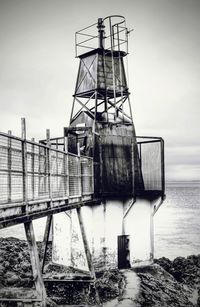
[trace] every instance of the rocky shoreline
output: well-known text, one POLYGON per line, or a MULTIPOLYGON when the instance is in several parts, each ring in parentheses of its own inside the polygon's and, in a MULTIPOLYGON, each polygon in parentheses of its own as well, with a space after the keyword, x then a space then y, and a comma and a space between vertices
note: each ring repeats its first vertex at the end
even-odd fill
MULTIPOLYGON (((128 274, 124 271, 114 270, 99 271, 97 275, 97 280, 96 285, 103 305, 108 306, 116 306, 163 307, 167 306, 178 307, 189 307, 200 306, 200 255, 191 255, 186 258, 182 257, 178 257, 171 261, 164 257, 155 260, 153 265, 131 269, 128 274), (138 279, 135 285, 129 286, 130 280, 133 285, 133 279, 138 279), (135 287, 133 292, 133 286, 135 287)), ((14 238, 0 238, 0 289, 8 287, 18 287, 30 290, 33 286, 33 280, 27 242, 14 238)), ((51 283, 50 285, 46 284, 48 294, 51 299, 58 304, 72 304, 76 305, 80 304, 95 305, 95 300, 94 289, 83 284, 78 286, 61 284, 66 275, 77 272, 72 268, 63 268, 48 262, 45 268, 45 272, 48 276, 61 281, 55 285, 51 283)), ((39 250, 41 254, 41 243, 38 243, 39 250)), ((50 248, 49 250, 49 260, 50 258, 50 248)))

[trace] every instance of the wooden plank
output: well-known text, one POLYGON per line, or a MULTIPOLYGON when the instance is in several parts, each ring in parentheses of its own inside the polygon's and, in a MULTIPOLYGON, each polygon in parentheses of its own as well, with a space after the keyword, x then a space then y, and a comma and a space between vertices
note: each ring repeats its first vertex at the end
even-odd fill
POLYGON ((36 242, 34 233, 33 224, 31 220, 30 222, 28 222, 24 223, 24 225, 26 236, 27 242, 28 242, 30 257, 32 268, 34 281, 36 289, 38 295, 42 300, 43 304, 41 305, 44 307, 46 307, 46 291, 44 285, 43 279, 42 278, 42 274, 40 266, 39 257, 36 242))

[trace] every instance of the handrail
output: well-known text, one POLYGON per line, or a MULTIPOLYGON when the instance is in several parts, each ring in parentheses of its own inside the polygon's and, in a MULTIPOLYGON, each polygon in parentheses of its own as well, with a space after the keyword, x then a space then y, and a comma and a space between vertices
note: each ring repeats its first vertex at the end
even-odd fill
POLYGON ((46 145, 4 133, 0 133, 0 204, 4 204, 28 201, 39 201, 52 195, 52 199, 60 198, 64 197, 65 198, 88 195, 92 195, 94 193, 93 186, 93 158, 91 157, 81 155, 79 156, 73 153, 63 151, 59 149, 53 148, 47 144, 46 145), (92 178, 88 183, 83 185, 82 181, 86 181, 92 178), (9 190, 8 187, 8 178, 10 183, 9 190), (85 190, 81 188, 84 185, 85 190))

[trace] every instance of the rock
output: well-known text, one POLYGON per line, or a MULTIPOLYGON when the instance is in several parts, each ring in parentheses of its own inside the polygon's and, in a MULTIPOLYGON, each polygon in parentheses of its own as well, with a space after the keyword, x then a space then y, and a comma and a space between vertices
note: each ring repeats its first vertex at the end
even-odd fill
POLYGON ((200 268, 200 255, 191 255, 186 258, 192 262, 190 263, 194 263, 192 264, 200 268))
POLYGON ((187 293, 183 286, 177 282, 173 276, 165 271, 161 266, 155 264, 148 267, 140 269, 137 269, 137 274, 140 279, 140 291, 139 295, 137 299, 137 303, 141 306, 150 307, 170 306, 174 307, 178 306, 185 307, 190 307, 194 306, 189 300, 187 293))
POLYGON ((162 257, 164 258, 157 259, 156 262, 172 275, 173 275, 175 279, 183 284, 194 287, 195 285, 200 283, 200 255, 191 255, 186 258, 182 257, 178 257, 173 260, 172 263, 169 259, 162 257))
POLYGON ((2 276, 3 275, 5 271, 5 267, 1 264, 0 265, 0 276, 2 276))
MULTIPOLYGON (((125 273, 115 270, 100 271, 97 275, 97 281, 96 285, 99 290, 100 296, 102 301, 108 303, 104 306, 122 306, 153 307, 185 307, 200 306, 200 255, 191 255, 186 258, 182 257, 177 257, 172 261, 164 257, 156 260, 154 265, 135 269, 133 273, 137 274, 139 291, 137 286, 133 292, 134 285, 131 286, 130 280, 125 273)), ((33 279, 27 242, 13 238, 0 238, 0 288, 7 286, 29 288, 33 287, 33 279)), ((95 296, 94 287, 90 286, 90 292, 86 286, 77 286, 56 282, 56 285, 46 285, 49 295, 58 302, 64 304, 68 304, 72 303, 77 304, 81 303, 90 304, 95 304, 95 296)), ((45 272, 48 276, 63 279, 71 274, 76 273, 79 275, 83 274, 82 278, 87 277, 82 271, 72 268, 57 265, 50 263, 51 255, 50 245, 49 244, 48 257, 45 267, 45 272)), ((41 242, 37 243, 41 256, 42 254, 41 249, 42 245, 41 242)))
POLYGON ((5 273, 4 278, 6 279, 6 283, 8 286, 12 286, 17 284, 19 280, 20 279, 18 275, 13 272, 9 271, 5 273))
POLYGON ((171 262, 168 258, 162 257, 163 258, 155 259, 155 261, 153 262, 157 263, 162 267, 168 272, 170 272, 173 266, 172 261, 171 262))

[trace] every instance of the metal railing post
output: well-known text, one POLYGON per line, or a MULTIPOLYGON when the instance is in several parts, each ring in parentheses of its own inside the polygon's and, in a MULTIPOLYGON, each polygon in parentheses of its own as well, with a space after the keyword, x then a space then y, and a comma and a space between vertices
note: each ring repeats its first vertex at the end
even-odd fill
POLYGON ((11 165, 12 161, 12 151, 11 147, 12 145, 11 134, 12 134, 10 130, 8 132, 9 137, 8 135, 8 161, 7 159, 8 167, 8 202, 11 202, 12 193, 11 180, 11 175, 12 163, 11 165))
POLYGON ((57 152, 58 148, 58 141, 56 138, 56 197, 59 197, 59 183, 58 168, 58 150, 57 152))
POLYGON ((82 194, 82 180, 81 167, 81 163, 80 148, 80 144, 78 141, 77 145, 77 149, 78 163, 78 178, 80 193, 79 192, 81 199, 83 195, 82 194))
POLYGON ((131 152, 132 164, 131 162, 132 168, 132 194, 134 198, 135 195, 135 157, 134 146, 135 146, 132 138, 131 141, 131 152))
MULTIPOLYGON (((32 200, 34 200, 35 196, 35 175, 34 177, 35 173, 34 175, 35 167, 35 146, 32 142, 31 149, 31 155, 32 157, 31 162, 32 178, 32 200)), ((35 139, 33 138, 30 140, 33 142, 35 142, 35 139)))
POLYGON ((28 202, 27 204, 28 196, 28 190, 27 173, 27 154, 26 137, 26 125, 25 118, 22 118, 21 121, 21 134, 22 142, 21 140, 22 148, 22 172, 23 190, 23 200, 25 207, 25 213, 28 214, 28 202))
POLYGON ((47 129, 46 132, 47 147, 48 147, 47 151, 47 155, 48 171, 48 191, 49 197, 51 201, 52 204, 52 192, 51 175, 51 148, 50 133, 50 129, 47 129))
POLYGON ((65 187, 65 194, 68 198, 69 196, 69 163, 68 146, 68 137, 66 136, 64 136, 64 163, 65 177, 66 179, 64 183, 65 187))
POLYGON ((162 194, 163 198, 165 194, 165 169, 164 154, 164 141, 165 140, 161 139, 161 178, 162 190, 162 194))

